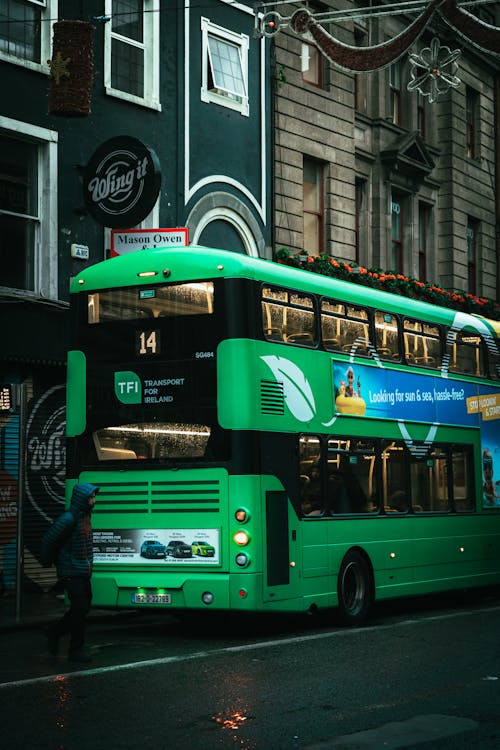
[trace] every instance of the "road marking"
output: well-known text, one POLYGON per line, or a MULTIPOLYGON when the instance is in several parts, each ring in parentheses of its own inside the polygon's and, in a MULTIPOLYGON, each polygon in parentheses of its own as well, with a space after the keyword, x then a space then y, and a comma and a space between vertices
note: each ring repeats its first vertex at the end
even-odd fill
POLYGON ((8 682, 0 683, 0 690, 61 681, 76 677, 91 676, 122 671, 197 660, 208 657, 232 653, 236 653, 269 648, 278 646, 310 642, 323 639, 347 637, 352 634, 387 630, 402 627, 406 627, 420 623, 449 620, 472 615, 483 615, 487 613, 500 611, 500 605, 478 610, 463 610, 456 612, 430 616, 417 619, 413 618, 394 623, 353 628, 344 628, 328 632, 265 641, 258 643, 242 644, 238 646, 231 646, 186 654, 138 661, 122 664, 72 671, 8 682))

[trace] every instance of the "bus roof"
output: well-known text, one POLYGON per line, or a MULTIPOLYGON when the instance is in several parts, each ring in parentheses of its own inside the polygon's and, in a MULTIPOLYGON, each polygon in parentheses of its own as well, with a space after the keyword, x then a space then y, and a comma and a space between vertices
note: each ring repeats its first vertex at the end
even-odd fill
MULTIPOLYGON (((456 314, 456 309, 443 307, 376 289, 363 285, 284 265, 279 263, 234 252, 193 245, 183 246, 149 249, 120 255, 88 267, 73 278, 70 288, 72 294, 110 288, 180 281, 186 281, 220 277, 231 278, 247 278, 281 286, 289 286, 303 291, 340 299, 349 303, 379 308, 387 312, 404 314, 438 324, 451 325, 456 314)), ((500 337, 500 323, 478 316, 474 316, 486 321, 496 337, 500 337)))

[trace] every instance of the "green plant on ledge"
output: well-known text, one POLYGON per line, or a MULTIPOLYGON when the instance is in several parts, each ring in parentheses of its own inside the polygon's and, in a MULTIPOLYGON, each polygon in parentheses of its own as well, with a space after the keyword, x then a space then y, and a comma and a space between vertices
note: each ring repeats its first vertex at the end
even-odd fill
POLYGON ((275 258, 278 263, 310 271, 335 278, 352 282, 438 305, 470 313, 475 313, 494 320, 500 320, 500 304, 494 300, 473 295, 460 290, 452 291, 445 290, 434 284, 393 272, 386 272, 379 269, 368 269, 354 263, 345 263, 325 254, 315 255, 310 255, 305 252, 293 253, 286 248, 282 247, 277 250, 275 258))

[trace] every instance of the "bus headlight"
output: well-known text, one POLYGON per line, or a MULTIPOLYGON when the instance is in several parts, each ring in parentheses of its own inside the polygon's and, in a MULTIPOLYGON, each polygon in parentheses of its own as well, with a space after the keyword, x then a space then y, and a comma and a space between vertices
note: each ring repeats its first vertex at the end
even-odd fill
POLYGON ((213 593, 207 591, 202 594, 201 598, 203 603, 207 605, 209 605, 214 601, 214 597, 213 593))
POLYGON ((250 563, 250 559, 246 553, 241 552, 236 556, 235 561, 238 566, 243 567, 247 567, 250 563))
POLYGON ((233 541, 240 546, 245 546, 249 544, 250 538, 247 532, 245 531, 239 531, 235 533, 233 537, 233 541))

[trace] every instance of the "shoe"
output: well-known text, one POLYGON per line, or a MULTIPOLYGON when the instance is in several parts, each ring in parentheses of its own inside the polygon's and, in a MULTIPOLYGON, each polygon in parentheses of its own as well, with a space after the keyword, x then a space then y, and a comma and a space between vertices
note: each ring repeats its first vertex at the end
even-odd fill
POLYGON ((68 654, 68 661, 76 663, 89 663, 92 661, 92 657, 88 649, 82 648, 77 648, 79 649, 70 650, 68 654))
POLYGON ((47 649, 49 653, 53 656, 57 656, 59 649, 59 638, 49 627, 46 631, 47 645, 47 649))

